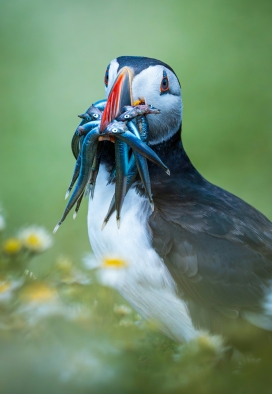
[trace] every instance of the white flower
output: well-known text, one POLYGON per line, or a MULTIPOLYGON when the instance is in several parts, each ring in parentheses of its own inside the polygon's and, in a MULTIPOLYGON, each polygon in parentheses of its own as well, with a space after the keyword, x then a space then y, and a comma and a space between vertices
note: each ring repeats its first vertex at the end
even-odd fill
POLYGON ((18 280, 10 280, 6 278, 1 278, 0 281, 0 302, 7 302, 11 300, 13 295, 14 290, 15 290, 23 284, 23 280, 22 279, 18 280))
POLYGON ((68 284, 75 284, 77 283, 83 285, 88 285, 91 283, 91 279, 83 272, 79 270, 75 267, 70 259, 64 256, 60 256, 57 260, 56 265, 61 282, 68 284))
POLYGON ((128 266, 125 260, 121 258, 113 256, 107 256, 102 259, 104 260, 99 260, 92 254, 87 254, 83 259, 84 266, 88 269, 92 270, 98 268, 103 268, 117 270, 125 268, 128 266))
POLYGON ((53 241, 52 237, 43 227, 35 226, 31 226, 23 229, 18 233, 18 237, 22 243, 23 246, 27 249, 33 252, 42 252, 51 247, 53 243, 53 241))
POLYGON ((124 259, 118 256, 106 256, 100 260, 96 258, 93 254, 88 254, 83 260, 85 268, 92 270, 96 270, 96 277, 99 283, 103 285, 108 287, 112 287, 118 289, 126 281, 128 264, 124 259))
POLYGON ((83 320, 90 317, 90 313, 89 309, 79 304, 66 305, 62 300, 55 288, 45 283, 36 280, 25 286, 20 293, 18 299, 20 303, 16 313, 24 316, 29 325, 34 325, 43 319, 53 316, 61 316, 66 319, 73 320, 83 320))
POLYGON ((101 267, 101 262, 93 255, 95 254, 87 254, 83 259, 83 265, 84 265, 86 269, 93 270, 98 268, 101 267))
POLYGON ((211 335, 205 332, 200 332, 199 335, 187 343, 184 347, 186 350, 187 355, 195 356, 199 355, 204 352, 209 352, 214 358, 214 360, 223 356, 226 350, 225 343, 223 337, 216 335, 211 335))
POLYGON ((24 315, 30 325, 35 324, 40 320, 49 316, 56 315, 66 315, 66 311, 62 302, 55 288, 50 286, 45 283, 41 282, 35 280, 31 283, 25 286, 21 291, 18 298, 20 302, 20 306, 17 310, 17 313, 24 315))
POLYGON ((5 229, 6 225, 5 219, 4 219, 3 215, 0 214, 0 231, 3 231, 5 229))
POLYGON ((130 314, 132 311, 133 310, 129 307, 125 305, 114 305, 114 306, 113 310, 116 315, 124 316, 130 314))
POLYGON ((96 277, 99 283, 105 286, 114 288, 118 290, 127 282, 127 267, 123 260, 115 259, 104 259, 102 262, 101 268, 96 271, 96 277))

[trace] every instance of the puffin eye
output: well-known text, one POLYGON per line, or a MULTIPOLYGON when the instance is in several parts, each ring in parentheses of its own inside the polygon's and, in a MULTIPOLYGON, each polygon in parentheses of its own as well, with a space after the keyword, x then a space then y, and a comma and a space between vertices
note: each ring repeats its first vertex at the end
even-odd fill
POLYGON ((108 66, 105 73, 104 81, 105 87, 108 87, 109 74, 109 70, 110 66, 109 64, 108 66))
POLYGON ((163 72, 163 77, 161 82, 160 89, 161 94, 163 94, 169 92, 169 82, 167 74, 165 70, 163 72))

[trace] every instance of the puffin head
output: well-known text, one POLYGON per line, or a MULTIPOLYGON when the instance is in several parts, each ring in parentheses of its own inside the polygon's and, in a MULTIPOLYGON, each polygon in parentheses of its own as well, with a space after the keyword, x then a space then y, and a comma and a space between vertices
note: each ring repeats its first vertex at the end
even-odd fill
POLYGON ((127 105, 135 105, 144 102, 151 105, 160 110, 160 114, 156 115, 147 115, 149 127, 149 144, 153 146, 169 139, 180 130, 182 118, 182 104, 180 84, 178 79, 171 67, 161 61, 147 57, 121 56, 111 61, 106 70, 104 83, 105 81, 107 104, 102 117, 100 129, 102 132, 109 123, 119 115, 123 107, 127 105))

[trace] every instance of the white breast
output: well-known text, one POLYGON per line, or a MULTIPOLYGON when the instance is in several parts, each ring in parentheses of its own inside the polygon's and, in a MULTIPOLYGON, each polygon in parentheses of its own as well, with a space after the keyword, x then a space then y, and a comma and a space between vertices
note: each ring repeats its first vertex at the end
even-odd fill
POLYGON ((188 313, 186 305, 176 294, 174 282, 164 263, 152 247, 147 227, 147 221, 151 213, 151 209, 147 200, 136 193, 135 189, 131 189, 126 196, 121 214, 121 224, 120 229, 117 228, 115 212, 102 232, 101 227, 108 210, 114 191, 114 185, 107 185, 108 174, 103 166, 101 166, 96 184, 94 199, 89 201, 88 220, 88 229, 91 245, 96 258, 102 260, 107 257, 120 258, 126 261, 128 268, 120 270, 102 270, 102 280, 116 288, 144 318, 154 320, 167 335, 178 341, 188 340, 197 335, 188 313))

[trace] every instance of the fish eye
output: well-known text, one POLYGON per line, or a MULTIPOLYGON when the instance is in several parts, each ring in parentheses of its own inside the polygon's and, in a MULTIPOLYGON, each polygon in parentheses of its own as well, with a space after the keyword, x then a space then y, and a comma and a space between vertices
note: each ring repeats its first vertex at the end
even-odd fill
POLYGON ((125 115, 124 116, 125 119, 129 119, 130 117, 131 116, 127 114, 125 115))
POLYGON ((98 118, 99 115, 97 114, 93 114, 94 119, 95 118, 98 118))
POLYGON ((109 74, 109 70, 110 66, 109 64, 108 66, 105 73, 104 81, 105 87, 108 87, 109 74))
POLYGON ((117 128, 113 128, 112 131, 112 133, 117 133, 118 131, 118 129, 117 128))
POLYGON ((169 82, 167 74, 165 70, 163 72, 163 77, 161 81, 160 90, 162 95, 163 94, 169 92, 169 82))

